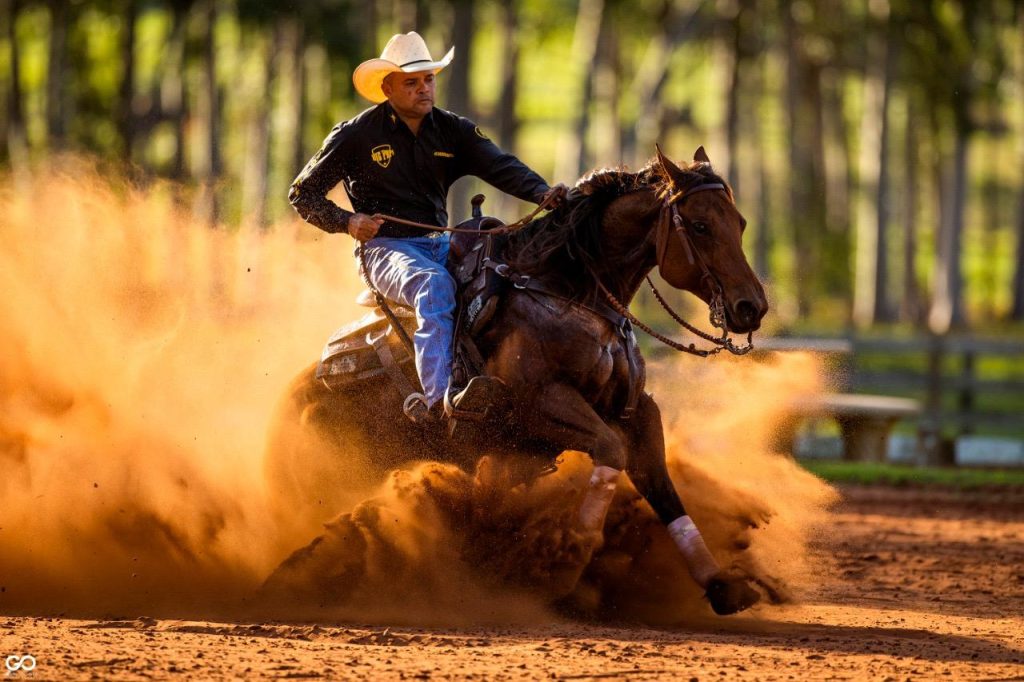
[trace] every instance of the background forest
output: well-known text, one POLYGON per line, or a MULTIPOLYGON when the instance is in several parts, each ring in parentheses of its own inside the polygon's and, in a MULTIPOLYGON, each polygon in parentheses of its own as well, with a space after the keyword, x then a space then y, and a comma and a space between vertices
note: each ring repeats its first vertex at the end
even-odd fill
MULTIPOLYGON (((163 177, 176 182, 178 200, 223 229, 295 220, 286 200, 287 186, 332 127, 369 106, 352 91, 351 72, 360 61, 377 56, 391 33, 418 29, 437 58, 454 43, 457 57, 439 80, 439 105, 475 119, 494 139, 553 181, 571 184, 585 169, 616 165, 639 166, 652 156, 656 141, 674 158, 688 159, 700 143, 732 183, 749 224, 747 254, 771 288, 774 328, 834 331, 894 324, 905 329, 1004 329, 1024 319, 1024 0, 1006 0, 461 0, 364 2, 349 0, 272 3, 255 0, 3 0, 0 4, 0 163, 14 182, 58 165, 62 153, 86 154, 144 184, 163 177)), ((465 218, 476 181, 463 181, 451 194, 453 220, 465 218)), ((525 208, 489 189, 488 212, 513 220, 525 208)))

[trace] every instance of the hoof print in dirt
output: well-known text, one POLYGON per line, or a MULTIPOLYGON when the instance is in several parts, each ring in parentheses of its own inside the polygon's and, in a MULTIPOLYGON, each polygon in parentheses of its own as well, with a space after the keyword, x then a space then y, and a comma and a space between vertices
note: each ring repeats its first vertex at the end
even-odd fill
POLYGON ((710 580, 706 589, 706 596, 709 601, 713 611, 718 615, 730 615, 746 610, 758 602, 761 597, 760 593, 751 586, 745 577, 734 574, 720 573, 710 580))

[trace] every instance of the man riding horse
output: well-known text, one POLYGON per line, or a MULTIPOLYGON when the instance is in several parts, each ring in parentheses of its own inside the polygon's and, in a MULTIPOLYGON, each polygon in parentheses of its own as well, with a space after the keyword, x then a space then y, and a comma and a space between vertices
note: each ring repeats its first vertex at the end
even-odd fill
POLYGON ((434 106, 435 76, 453 60, 454 47, 439 61, 433 60, 423 39, 415 32, 392 36, 379 58, 361 63, 352 74, 356 92, 377 105, 334 127, 319 150, 293 182, 288 199, 305 220, 329 233, 346 232, 363 245, 361 273, 386 299, 414 308, 418 326, 413 339, 416 369, 424 392, 407 401, 405 414, 416 423, 440 421, 447 401, 448 409, 481 409, 489 399, 488 377, 477 377, 459 391, 450 385, 456 285, 445 266, 449 249, 449 234, 386 221, 380 213, 443 228, 448 223, 446 200, 449 188, 460 177, 471 174, 520 199, 552 207, 565 196, 565 185, 550 187, 543 178, 511 154, 501 151, 472 121, 434 106), (339 182, 343 183, 355 212, 343 210, 325 196, 339 182))

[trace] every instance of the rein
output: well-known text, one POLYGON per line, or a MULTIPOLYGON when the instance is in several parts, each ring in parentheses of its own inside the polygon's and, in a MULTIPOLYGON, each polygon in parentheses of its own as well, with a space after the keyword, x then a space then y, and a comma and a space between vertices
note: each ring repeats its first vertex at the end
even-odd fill
POLYGON ((726 190, 722 183, 704 183, 667 196, 659 216, 656 236, 657 264, 660 269, 666 256, 671 222, 672 228, 683 247, 689 263, 700 267, 702 281, 706 281, 713 294, 709 304, 711 324, 722 331, 720 337, 705 333, 688 322, 672 309, 647 275, 646 280, 659 303, 681 327, 716 346, 711 349, 697 349, 694 343, 684 345, 657 332, 637 318, 598 280, 598 287, 611 306, 634 325, 664 344, 678 351, 689 353, 701 357, 707 357, 726 350, 735 355, 743 355, 753 350, 752 332, 748 333, 746 345, 736 346, 730 336, 725 314, 724 298, 721 286, 716 277, 712 274, 703 257, 696 248, 689 233, 689 221, 680 215, 677 204, 699 191, 726 190))
POLYGON ((552 207, 556 200, 556 196, 552 195, 547 197, 531 212, 513 223, 503 224, 493 228, 479 230, 443 227, 421 223, 385 214, 378 213, 373 215, 374 218, 381 218, 394 223, 436 232, 465 233, 479 235, 506 234, 520 229, 532 221, 539 213, 552 207))

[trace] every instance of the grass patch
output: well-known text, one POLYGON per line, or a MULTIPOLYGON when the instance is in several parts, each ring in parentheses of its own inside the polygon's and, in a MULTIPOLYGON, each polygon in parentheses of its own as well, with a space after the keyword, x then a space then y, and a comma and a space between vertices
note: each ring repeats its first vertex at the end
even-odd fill
POLYGON ((912 486, 933 486, 968 489, 1008 486, 1024 486, 1024 470, 982 469, 927 467, 921 467, 865 462, 807 461, 801 461, 803 468, 832 483, 851 483, 867 485, 912 486))

